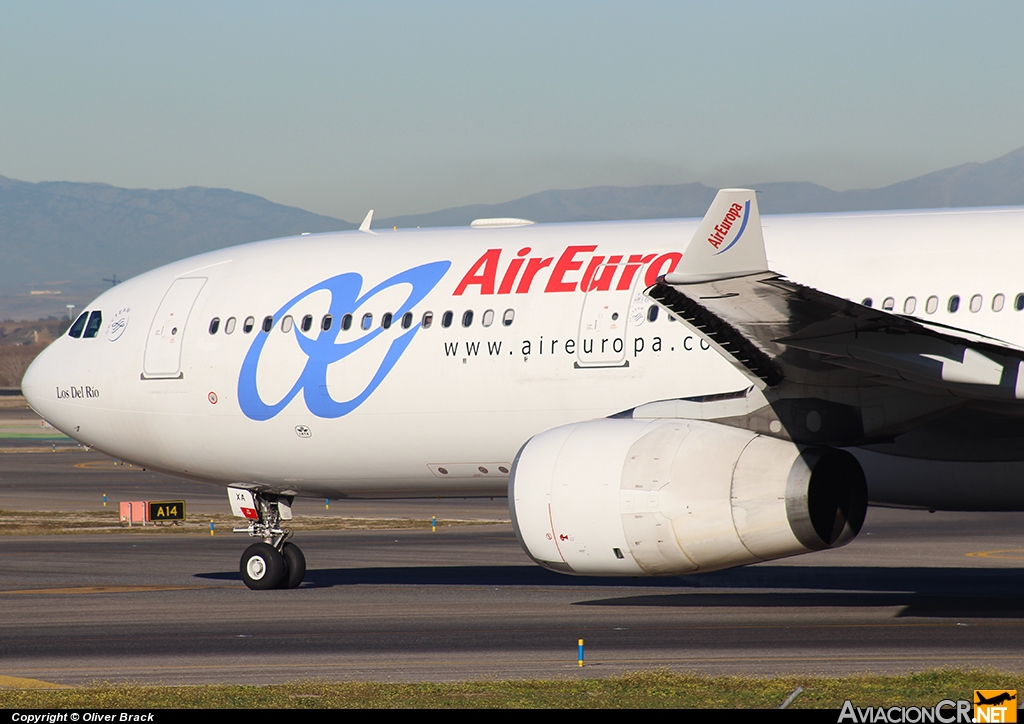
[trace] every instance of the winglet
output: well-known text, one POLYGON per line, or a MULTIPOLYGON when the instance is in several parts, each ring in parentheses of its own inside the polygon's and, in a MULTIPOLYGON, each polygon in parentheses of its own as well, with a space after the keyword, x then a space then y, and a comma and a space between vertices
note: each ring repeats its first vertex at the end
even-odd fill
POLYGON ((754 191, 746 189, 723 189, 718 192, 707 213, 685 251, 683 258, 674 272, 666 275, 665 281, 670 284, 700 283, 748 275, 768 270, 762 230, 754 191))
POLYGON ((373 209, 370 209, 367 214, 360 226, 359 231, 365 232, 369 232, 373 214, 373 209))

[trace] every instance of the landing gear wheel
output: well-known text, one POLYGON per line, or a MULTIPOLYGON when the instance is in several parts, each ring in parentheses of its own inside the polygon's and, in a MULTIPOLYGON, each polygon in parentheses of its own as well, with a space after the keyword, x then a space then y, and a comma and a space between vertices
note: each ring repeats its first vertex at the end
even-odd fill
POLYGON ((290 589, 297 588, 303 581, 306 570, 306 564, 304 556, 301 550, 297 545, 290 543, 285 543, 283 547, 283 557, 286 563, 288 572, 285 583, 283 587, 290 589))
POLYGON ((283 587, 288 577, 288 568, 284 558, 272 545, 261 542, 249 546, 242 555, 240 563, 240 571, 243 582, 252 590, 267 590, 283 587))

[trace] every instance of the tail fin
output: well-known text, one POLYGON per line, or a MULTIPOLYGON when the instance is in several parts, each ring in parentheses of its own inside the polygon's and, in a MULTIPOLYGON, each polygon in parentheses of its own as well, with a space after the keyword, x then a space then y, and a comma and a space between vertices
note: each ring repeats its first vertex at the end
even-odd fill
POLYGON ((754 191, 746 189, 722 189, 718 193, 685 251, 683 258, 674 272, 666 275, 666 282, 673 284, 698 283, 747 275, 767 271, 767 265, 763 235, 754 191))

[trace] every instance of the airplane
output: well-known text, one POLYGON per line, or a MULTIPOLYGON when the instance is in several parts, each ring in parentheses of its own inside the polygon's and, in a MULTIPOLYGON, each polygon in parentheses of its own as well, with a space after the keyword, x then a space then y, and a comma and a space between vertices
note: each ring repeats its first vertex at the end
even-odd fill
POLYGON ((976 705, 999 706, 1016 699, 1016 694, 1011 695, 1007 690, 989 698, 982 695, 980 691, 976 691, 975 696, 977 700, 975 703, 976 705))
POLYGON ((307 565, 288 528, 294 498, 508 496, 512 525, 527 555, 545 568, 578 575, 680 575, 721 569, 845 545, 858 534, 869 504, 938 510, 1024 510, 1024 337, 1024 208, 1003 208, 766 216, 762 222, 752 190, 721 189, 703 219, 541 224, 519 219, 478 220, 469 227, 372 231, 369 216, 359 230, 296 236, 212 251, 126 280, 100 295, 28 369, 21 387, 32 408, 56 428, 91 448, 151 470, 223 486, 252 543, 238 564, 246 586, 258 590, 298 587, 307 565))

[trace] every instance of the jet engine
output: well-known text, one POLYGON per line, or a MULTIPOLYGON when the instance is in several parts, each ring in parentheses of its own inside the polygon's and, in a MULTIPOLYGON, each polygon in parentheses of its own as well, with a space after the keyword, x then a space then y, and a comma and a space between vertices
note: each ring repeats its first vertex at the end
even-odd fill
POLYGON ((677 575, 716 570, 841 546, 853 539, 862 527, 867 505, 866 479, 856 458, 840 449, 810 447, 703 420, 606 418, 559 427, 533 437, 521 448, 510 474, 509 498, 514 530, 527 553, 540 565, 561 572, 588 575, 677 575))

